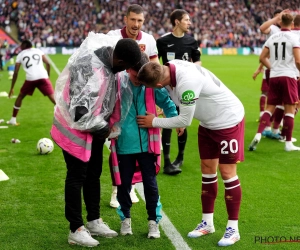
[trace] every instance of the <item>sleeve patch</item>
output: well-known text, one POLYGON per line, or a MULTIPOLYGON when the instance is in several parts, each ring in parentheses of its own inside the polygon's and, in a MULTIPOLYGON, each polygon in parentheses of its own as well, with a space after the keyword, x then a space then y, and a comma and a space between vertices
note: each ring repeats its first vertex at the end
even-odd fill
POLYGON ((182 94, 181 101, 180 99, 181 104, 186 105, 194 105, 195 103, 195 94, 192 90, 188 90, 186 91, 182 94))

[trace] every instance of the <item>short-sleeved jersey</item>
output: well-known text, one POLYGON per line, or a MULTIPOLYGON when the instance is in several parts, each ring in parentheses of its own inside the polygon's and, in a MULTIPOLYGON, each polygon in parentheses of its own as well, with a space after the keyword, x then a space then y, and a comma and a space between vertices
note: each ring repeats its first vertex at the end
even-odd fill
POLYGON ((172 100, 179 106, 180 111, 178 116, 166 119, 164 118, 154 118, 152 125, 155 127, 170 128, 183 127, 183 120, 191 120, 194 118, 200 121, 201 126, 213 130, 225 129, 232 127, 241 122, 244 116, 244 107, 238 98, 210 71, 196 64, 180 60, 173 60, 167 64, 170 68, 172 89, 169 85, 166 87, 172 100))
MULTIPOLYGON (((157 57, 158 52, 157 51, 156 42, 153 36, 142 31, 140 31, 136 39, 136 41, 138 44, 142 52, 144 52, 148 55, 150 59, 157 57)), ((123 29, 112 30, 107 33, 107 35, 115 36, 119 36, 123 38, 128 38, 126 31, 126 27, 121 28, 123 29)))
POLYGON ((278 33, 279 31, 280 33, 280 27, 276 25, 271 25, 270 27, 270 31, 268 35, 267 33, 267 39, 274 34, 278 33))
POLYGON ((156 42, 157 42, 158 56, 163 58, 162 59, 163 63, 164 64, 171 60, 177 59, 186 61, 195 62, 200 61, 200 56, 201 54, 199 50, 198 42, 191 36, 187 34, 184 34, 184 36, 179 38, 175 36, 171 33, 167 33, 167 34, 159 38, 156 42))
POLYGON ((281 31, 272 35, 266 42, 264 47, 269 48, 271 68, 270 74, 270 78, 284 76, 294 78, 296 77, 296 70, 297 70, 294 59, 293 50, 295 48, 300 48, 299 38, 289 30, 282 29, 281 31))
POLYGON ((42 57, 44 54, 41 50, 34 48, 30 48, 28 49, 23 50, 17 55, 16 62, 16 63, 20 63, 23 67, 23 68, 26 73, 26 80, 32 81, 40 79, 45 79, 49 77, 44 65, 42 57))
MULTIPOLYGON (((293 30, 292 29, 292 33, 294 33, 298 38, 300 42, 300 29, 298 28, 293 30)), ((297 71, 296 69, 296 72, 298 78, 300 75, 300 73, 298 69, 296 67, 297 71)))

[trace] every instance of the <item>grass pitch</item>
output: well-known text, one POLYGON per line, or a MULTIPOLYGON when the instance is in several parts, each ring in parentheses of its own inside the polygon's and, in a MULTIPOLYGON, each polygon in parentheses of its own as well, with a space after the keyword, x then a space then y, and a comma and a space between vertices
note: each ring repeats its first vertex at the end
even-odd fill
MULTIPOLYGON (((61 151, 57 145, 50 155, 38 155, 36 149, 37 140, 44 137, 50 138, 50 131, 53 115, 53 104, 36 90, 32 97, 25 97, 17 119, 21 126, 11 126, 7 129, 0 129, 0 168, 9 176, 9 180, 0 182, 0 249, 6 250, 21 249, 35 250, 46 249, 85 249, 78 246, 71 246, 67 244, 68 224, 64 216, 64 184, 66 169, 61 151), (21 144, 14 144, 9 141, 14 137, 20 140, 21 144)), ((239 224, 241 240, 229 249, 297 249, 300 240, 299 229, 299 193, 298 182, 300 178, 299 163, 300 152, 285 152, 283 143, 268 139, 262 139, 255 152, 249 152, 247 148, 256 132, 258 124, 256 120, 259 115, 259 103, 261 80, 261 75, 253 82, 252 75, 258 65, 258 56, 202 56, 203 66, 211 70, 240 98, 246 110, 245 153, 245 162, 238 164, 238 175, 240 179, 243 193, 239 224)), ((217 243, 224 233, 227 217, 224 200, 224 189, 222 181, 219 176, 219 191, 216 203, 214 220, 216 230, 214 234, 196 239, 187 238, 187 233, 193 229, 201 219, 201 208, 200 199, 201 177, 197 144, 197 131, 198 123, 196 119, 188 130, 188 139, 182 172, 179 176, 167 176, 160 172, 157 178, 164 211, 191 249, 217 249, 217 243)), ((123 250, 128 249, 144 249, 170 250, 175 248, 162 230, 160 239, 152 240, 147 239, 147 216, 144 203, 141 199, 132 209, 132 219, 133 235, 128 237, 119 236, 113 239, 99 238, 101 249, 123 250)), ((120 231, 120 221, 114 209, 110 208, 111 182, 107 161, 109 152, 105 148, 103 173, 101 177, 101 215, 113 230, 120 231)), ((0 119, 10 120, 15 99, 0 96, 0 119)), ((0 92, 4 91, 9 92, 11 81, 9 81, 7 70, 0 73, 0 92)), ((68 56, 56 55, 50 57, 61 72, 66 63, 68 56)), ((299 140, 295 145, 300 145, 299 114, 295 119, 295 124, 293 136, 299 140)), ((177 148, 176 133, 172 133, 171 159, 176 158, 177 148)), ((24 74, 21 70, 15 88, 16 96, 24 80, 24 74)), ((57 75, 52 68, 51 73, 52 84, 56 83, 57 75)))

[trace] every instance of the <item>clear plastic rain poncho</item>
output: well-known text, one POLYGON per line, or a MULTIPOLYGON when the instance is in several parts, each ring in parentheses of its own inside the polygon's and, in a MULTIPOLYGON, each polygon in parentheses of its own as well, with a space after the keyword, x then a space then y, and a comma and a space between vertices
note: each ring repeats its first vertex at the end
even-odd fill
MULTIPOLYGON (((129 78, 124 74, 119 74, 119 81, 122 86, 121 93, 118 90, 118 84, 117 77, 112 72, 112 55, 114 47, 120 38, 119 36, 109 36, 99 33, 90 32, 79 48, 69 59, 67 65, 59 76, 56 82, 55 95, 56 104, 55 109, 55 117, 58 122, 73 129, 92 133, 108 127, 109 118, 113 111, 118 96, 121 95, 125 97, 124 103, 122 100, 122 120, 124 120, 132 101, 132 92, 127 83, 129 78)), ((119 121, 117 126, 121 126, 119 121)))

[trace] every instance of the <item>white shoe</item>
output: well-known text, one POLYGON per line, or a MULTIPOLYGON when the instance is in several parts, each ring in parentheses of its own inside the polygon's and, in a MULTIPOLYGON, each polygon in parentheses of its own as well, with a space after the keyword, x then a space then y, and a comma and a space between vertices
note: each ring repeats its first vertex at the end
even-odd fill
POLYGON ((108 225, 106 223, 105 224, 101 218, 96 220, 91 221, 86 224, 86 228, 90 231, 91 235, 103 236, 104 237, 110 238, 118 236, 118 233, 110 229, 108 225))
POLYGON ((147 237, 150 238, 160 238, 159 224, 152 220, 149 220, 148 225, 149 230, 148 235, 147 237))
POLYGON ((239 232, 234 229, 230 227, 227 227, 223 237, 222 238, 218 243, 219 246, 228 246, 232 245, 236 242, 240 240, 240 236, 239 232))
POLYGON ((68 238, 68 243, 73 245, 77 244, 78 245, 92 247, 99 245, 99 241, 96 240, 92 238, 90 232, 83 226, 82 226, 79 228, 73 233, 70 231, 68 238))
POLYGON ((256 149, 257 145, 260 141, 260 139, 256 136, 255 136, 248 148, 250 152, 251 151, 257 150, 256 149))
POLYGON ((10 121, 5 122, 9 125, 17 126, 21 124, 18 124, 20 123, 14 122, 10 120, 10 121))
POLYGON ((287 152, 292 151, 300 151, 300 147, 298 147, 293 145, 291 146, 285 146, 285 151, 289 151, 287 152))
POLYGON ((110 206, 114 208, 118 208, 120 204, 119 203, 117 199, 117 187, 115 186, 113 186, 113 189, 111 197, 110 206))
POLYGON ((194 230, 188 233, 188 237, 192 238, 196 238, 200 237, 204 235, 210 234, 215 232, 215 230, 214 225, 207 225, 206 221, 202 220, 197 226, 194 230))
POLYGON ((137 196, 135 192, 135 185, 132 185, 132 190, 131 188, 130 196, 132 203, 136 203, 139 202, 139 198, 137 196))
POLYGON ((133 233, 132 234, 131 222, 131 218, 126 218, 121 222, 121 226, 120 233, 122 235, 132 235, 133 233))
MULTIPOLYGON (((279 142, 286 142, 286 137, 281 138, 283 139, 279 139, 279 142)), ((291 142, 294 143, 292 142, 297 142, 297 139, 295 138, 291 138, 291 142)))

